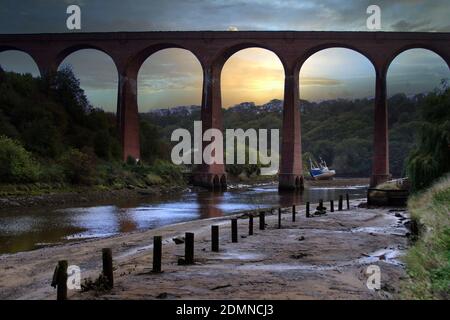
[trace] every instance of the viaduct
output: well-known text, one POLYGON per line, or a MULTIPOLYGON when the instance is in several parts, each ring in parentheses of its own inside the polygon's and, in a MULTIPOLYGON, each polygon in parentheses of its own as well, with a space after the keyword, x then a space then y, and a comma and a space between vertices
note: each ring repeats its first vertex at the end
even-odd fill
MULTIPOLYGON (((203 68, 203 84, 201 116, 203 123, 203 130, 214 128, 222 129, 221 98, 221 70, 228 58, 239 50, 251 47, 257 47, 269 50, 276 54, 283 65, 285 74, 281 155, 279 174, 279 189, 299 189, 303 187, 301 137, 301 123, 298 105, 299 99, 299 72, 302 65, 310 56, 321 50, 334 47, 347 48, 358 52, 367 58, 373 65, 376 77, 374 108, 374 135, 371 186, 389 179, 389 168, 386 78, 388 67, 395 57, 407 49, 422 48, 436 52, 450 66, 450 33, 382 32, 314 32, 292 31, 241 31, 237 32, 207 31, 169 32, 123 32, 89 33, 33 34, 10 34, 0 35, 0 51, 11 50, 18 50, 29 54, 36 63, 42 76, 55 72, 63 60, 73 52, 83 49, 98 49, 112 58, 118 71, 119 81, 117 111, 118 125, 120 130, 124 159, 131 157, 140 158, 139 126, 137 98, 137 78, 140 67, 149 56, 160 50, 168 48, 183 48, 194 54, 203 68)), ((226 187, 226 175, 224 165, 215 164, 209 165, 203 164, 195 174, 194 180, 196 184, 208 187, 226 187)))

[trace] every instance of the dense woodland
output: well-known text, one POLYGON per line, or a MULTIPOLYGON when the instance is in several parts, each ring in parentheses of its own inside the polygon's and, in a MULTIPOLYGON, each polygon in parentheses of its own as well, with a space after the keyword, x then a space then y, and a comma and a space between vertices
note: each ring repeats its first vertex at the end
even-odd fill
MULTIPOLYGON (((35 189, 28 188, 13 190, 8 186, 0 191, 9 192, 22 191, 27 194, 33 191, 48 188, 65 188, 78 185, 84 185, 118 189, 123 188, 143 188, 154 185, 180 184, 184 181, 180 169, 170 163, 157 159, 138 165, 134 162, 126 163, 121 162, 121 149, 115 115, 92 107, 86 97, 71 69, 66 68, 47 78, 34 78, 30 75, 21 75, 10 72, 4 72, 0 67, 0 185, 10 184, 14 185, 34 183, 35 189)), ((144 135, 153 136, 146 128, 145 123, 142 127, 144 135)), ((153 144, 148 143, 143 139, 144 146, 149 145, 148 153, 152 152, 153 144)))
MULTIPOLYGON (((373 137, 373 99, 359 99, 355 100, 330 100, 316 103, 301 100, 302 147, 305 160, 322 157, 330 167, 336 170, 339 176, 368 177, 371 169, 373 137)), ((415 145, 415 137, 422 123, 420 113, 421 109, 427 108, 427 96, 423 95, 408 97, 403 94, 398 94, 388 99, 389 117, 390 170, 394 177, 405 176, 405 161, 409 153, 415 145)), ((258 111, 259 105, 252 108, 237 108, 224 109, 224 128, 230 128, 281 129, 282 121, 281 101, 270 102, 281 106, 272 111, 258 111)), ((189 115, 183 114, 160 115, 153 113, 146 114, 142 118, 152 123, 153 131, 161 133, 165 141, 170 141, 170 135, 175 128, 182 127, 193 131, 193 120, 200 120, 200 114, 198 110, 189 115)))
MULTIPOLYGON (((175 113, 168 115, 153 113, 141 114, 141 144, 142 160, 140 165, 122 163, 120 146, 115 115, 92 107, 70 68, 66 68, 45 79, 3 71, 0 67, 0 182, 5 183, 51 182, 122 187, 132 185, 145 186, 169 181, 181 181, 181 169, 169 163, 171 146, 170 137, 173 130, 180 127, 192 130, 194 120, 200 120, 199 108, 189 113, 175 113)), ((448 134, 450 102, 449 91, 445 86, 427 95, 407 96, 398 94, 388 99, 391 173, 395 176, 405 176, 407 166, 410 174, 424 180, 424 176, 437 176, 442 172, 448 171, 448 150, 443 147, 450 140, 448 134), (433 168, 431 173, 422 168, 425 160, 433 168), (405 164, 410 154, 410 165, 405 164)), ((333 100, 316 103, 301 101, 302 142, 304 157, 321 157, 341 176, 353 176, 366 177, 370 175, 372 152, 373 116, 373 99, 333 100)), ((253 128, 280 129, 282 122, 281 101, 270 101, 274 108, 253 107, 224 109, 224 128, 253 128)), ((235 168, 227 167, 229 171, 237 174, 235 168)))

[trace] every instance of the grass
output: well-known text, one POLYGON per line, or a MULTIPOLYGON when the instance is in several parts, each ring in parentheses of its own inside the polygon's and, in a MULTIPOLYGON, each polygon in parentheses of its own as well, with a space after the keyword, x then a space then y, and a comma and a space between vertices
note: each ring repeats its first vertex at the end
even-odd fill
MULTIPOLYGON (((84 180, 91 182, 88 184, 74 184, 67 181, 56 182, 51 179, 45 179, 50 181, 43 181, 27 183, 0 183, 0 197, 5 196, 35 196, 53 193, 73 192, 81 189, 85 190, 87 187, 94 191, 102 191, 126 189, 143 189, 158 186, 162 187, 167 186, 182 186, 186 184, 180 167, 164 161, 157 161, 151 165, 142 164, 140 165, 130 165, 117 162, 108 162, 104 161, 95 165, 91 171, 89 178, 84 180)), ((60 180, 68 180, 63 177, 56 177, 60 180)))
POLYGON ((425 191, 412 197, 408 202, 408 206, 412 219, 417 222, 419 229, 419 236, 417 241, 409 251, 405 257, 409 278, 406 282, 403 292, 403 298, 408 299, 450 299, 450 175, 447 175, 425 191))

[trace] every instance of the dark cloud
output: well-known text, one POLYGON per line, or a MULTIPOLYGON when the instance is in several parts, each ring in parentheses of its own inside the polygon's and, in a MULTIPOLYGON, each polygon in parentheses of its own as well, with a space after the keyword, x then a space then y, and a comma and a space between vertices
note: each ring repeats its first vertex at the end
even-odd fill
POLYGON ((431 21, 429 19, 428 21, 410 22, 403 20, 401 20, 391 25, 391 29, 395 31, 425 31, 429 30, 431 21))
MULTIPOLYGON (((184 30, 228 30, 231 25, 240 30, 333 30, 366 31, 367 7, 373 3, 381 7, 382 31, 429 31, 450 32, 449 18, 450 4, 448 0, 280 0, 137 0, 130 1, 117 0, 1 0, 0 33, 24 33, 69 32, 66 28, 66 7, 71 4, 81 5, 82 19, 82 32, 184 30)), ((196 104, 200 98, 202 76, 201 69, 197 61, 182 54, 169 51, 160 54, 166 58, 159 58, 157 53, 150 60, 149 68, 144 66, 140 74, 143 92, 148 92, 146 105, 167 104, 187 102, 196 104), (162 100, 174 98, 170 102, 162 100)), ((93 92, 93 100, 101 96, 100 103, 114 109, 115 94, 107 91, 117 87, 117 73, 107 55, 90 55, 81 58, 73 57, 69 59, 87 92, 93 92), (107 95, 114 97, 110 100, 106 99, 107 95)), ((329 95, 318 92, 314 98, 332 98, 339 94, 350 95, 351 90, 334 78, 332 74, 323 74, 316 70, 308 79, 309 88, 323 87, 330 88, 329 95)), ((441 66, 442 61, 426 62, 427 69, 412 68, 421 62, 410 57, 403 61, 409 61, 404 69, 398 67, 396 72, 400 74, 409 70, 414 70, 418 84, 407 88, 418 90, 426 87, 426 83, 433 83, 438 77, 431 76, 437 72, 440 77, 444 71, 434 71, 436 66, 441 66)), ((252 60, 253 67, 240 76, 239 70, 235 69, 229 82, 238 87, 233 93, 237 100, 242 98, 236 90, 250 83, 246 77, 250 74, 264 75, 276 79, 271 70, 261 69, 252 60)), ((29 65, 33 67, 33 62, 24 62, 23 58, 10 56, 6 61, 10 69, 29 70, 29 65)), ((352 82, 356 94, 370 94, 373 86, 365 80, 352 82)), ((266 96, 273 95, 280 95, 283 87, 281 82, 280 88, 273 91, 265 91, 266 96)), ((404 77, 397 77, 399 89, 404 77)), ((355 68, 351 63, 346 63, 346 68, 355 68)), ((228 104, 236 102, 230 98, 228 104)), ((0 63, 6 62, 3 57, 0 63)))
MULTIPOLYGON (((368 0, 349 1, 339 0, 245 0, 135 0, 131 2, 119 0, 72 0, 68 1, 54 0, 2 0, 2 10, 0 14, 0 33, 53 32, 66 32, 65 21, 67 17, 66 9, 69 4, 79 4, 82 10, 82 31, 131 31, 154 30, 227 30, 230 25, 235 26, 240 30, 366 30, 367 8, 373 2, 368 0)), ((407 30, 406 25, 415 25, 419 22, 421 31, 450 31, 448 23, 449 0, 408 0, 396 1, 378 0, 377 4, 381 7, 383 30, 407 30)))

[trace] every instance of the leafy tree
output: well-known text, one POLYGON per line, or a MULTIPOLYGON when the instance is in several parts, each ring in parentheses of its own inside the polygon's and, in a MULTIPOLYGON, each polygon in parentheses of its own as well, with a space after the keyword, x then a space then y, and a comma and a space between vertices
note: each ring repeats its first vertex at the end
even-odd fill
POLYGON ((426 103, 421 107, 420 112, 422 118, 424 122, 419 130, 417 147, 411 153, 407 161, 407 172, 412 181, 412 188, 414 192, 430 186, 435 179, 450 171, 450 88, 443 82, 443 88, 429 95, 426 99, 426 103))
POLYGON ((38 163, 33 159, 31 153, 25 150, 20 143, 5 136, 0 136, 0 181, 5 182, 14 183, 33 182, 38 179, 40 171, 38 163))

